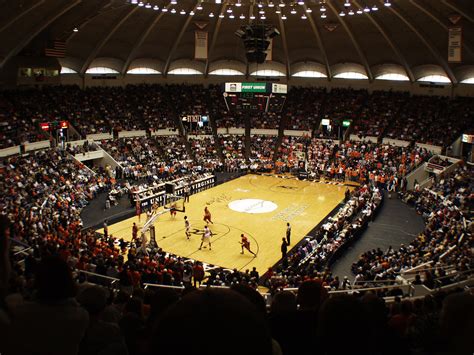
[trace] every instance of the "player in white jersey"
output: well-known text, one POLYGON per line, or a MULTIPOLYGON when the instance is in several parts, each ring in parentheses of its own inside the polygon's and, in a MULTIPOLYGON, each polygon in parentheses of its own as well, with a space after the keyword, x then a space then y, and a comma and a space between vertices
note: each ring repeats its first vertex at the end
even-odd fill
POLYGON ((188 241, 189 240, 190 240, 191 233, 190 232, 190 223, 188 219, 187 220, 187 216, 184 217, 185 229, 185 233, 188 241))
POLYGON ((209 228, 208 226, 205 226, 203 235, 201 240, 201 244, 199 248, 199 250, 201 250, 204 243, 207 243, 209 246, 209 250, 213 250, 211 248, 211 237, 212 233, 209 228))

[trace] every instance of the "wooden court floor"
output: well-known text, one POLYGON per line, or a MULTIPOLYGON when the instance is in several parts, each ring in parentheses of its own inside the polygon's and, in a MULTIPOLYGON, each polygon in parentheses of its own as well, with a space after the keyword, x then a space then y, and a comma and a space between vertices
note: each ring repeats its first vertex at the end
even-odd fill
MULTIPOLYGON (((286 232, 286 223, 290 222, 292 228, 290 249, 301 240, 344 198, 345 186, 258 175, 247 175, 191 196, 185 213, 178 213, 175 219, 167 213, 160 216, 155 223, 157 244, 164 250, 177 255, 228 268, 243 270, 250 269, 255 266, 260 273, 264 273, 267 269, 277 263, 281 256, 280 248, 282 239, 286 232), (204 225, 203 212, 205 205, 210 210, 214 224, 209 225, 212 232, 212 250, 204 249, 198 250, 204 225), (240 238, 241 233, 245 234, 251 242, 251 248, 257 255, 256 259, 248 252, 241 254, 240 238), (191 240, 186 240, 183 215, 187 215, 191 223, 191 240), (263 213, 253 213, 261 211, 260 207, 271 205, 276 204, 274 211, 263 213), (243 212, 234 211, 228 206, 231 202, 238 205, 243 212), (254 199, 263 201, 251 201, 246 205, 244 199, 254 199)), ((109 226, 109 234, 127 240, 131 240, 132 223, 136 222, 141 227, 146 221, 146 215, 142 214, 140 224, 137 216, 109 226)), ((104 232, 101 228, 98 232, 104 232)))

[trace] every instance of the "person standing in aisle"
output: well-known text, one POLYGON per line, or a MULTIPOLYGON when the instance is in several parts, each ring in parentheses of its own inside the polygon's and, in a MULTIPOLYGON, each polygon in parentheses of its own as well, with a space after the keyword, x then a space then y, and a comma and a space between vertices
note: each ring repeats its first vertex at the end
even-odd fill
POLYGON ((286 241, 288 245, 290 245, 291 231, 291 227, 289 222, 287 222, 286 237, 286 241))

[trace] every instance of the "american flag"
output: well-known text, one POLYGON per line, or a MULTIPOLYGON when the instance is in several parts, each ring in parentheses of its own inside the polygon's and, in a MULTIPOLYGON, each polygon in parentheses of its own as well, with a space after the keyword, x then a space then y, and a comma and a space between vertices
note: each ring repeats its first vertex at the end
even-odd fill
POLYGON ((48 45, 45 49, 45 56, 52 57, 64 58, 66 55, 66 42, 61 40, 54 40, 53 42, 48 45))

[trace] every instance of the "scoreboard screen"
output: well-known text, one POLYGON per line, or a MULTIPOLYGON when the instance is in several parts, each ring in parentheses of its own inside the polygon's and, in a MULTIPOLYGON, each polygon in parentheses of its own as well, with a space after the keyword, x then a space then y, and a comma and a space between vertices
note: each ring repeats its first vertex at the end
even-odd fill
POLYGON ((228 110, 231 111, 253 111, 276 112, 280 112, 281 111, 286 100, 287 86, 283 84, 267 83, 225 83, 223 96, 228 110))

